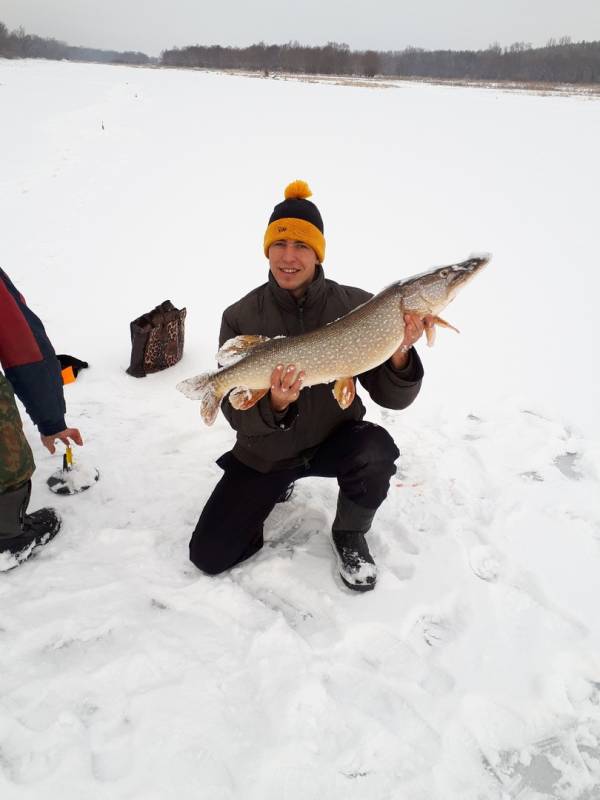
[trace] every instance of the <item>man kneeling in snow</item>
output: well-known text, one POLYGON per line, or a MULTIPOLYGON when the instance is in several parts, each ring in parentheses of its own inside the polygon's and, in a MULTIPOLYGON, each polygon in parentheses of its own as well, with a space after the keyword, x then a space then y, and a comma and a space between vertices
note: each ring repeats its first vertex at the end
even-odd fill
MULTIPOLYGON (((210 574, 219 573, 255 554, 263 545, 263 525, 270 512, 297 479, 309 476, 337 478, 339 489, 337 512, 331 531, 342 580, 351 590, 364 591, 375 588, 376 568, 365 538, 377 510, 387 496, 399 451, 387 430, 363 420, 366 411, 358 395, 344 411, 332 397, 330 385, 318 385, 302 389, 302 375, 293 364, 280 364, 272 374, 270 392, 249 410, 235 410, 227 400, 222 403, 223 412, 237 433, 236 445, 216 461, 224 473, 204 508, 190 542, 190 558, 197 567, 210 574)), ((307 199, 312 193, 304 182, 298 180, 287 187, 284 201, 275 206, 264 237, 264 251, 269 260, 269 280, 228 308, 223 313, 219 345, 238 335, 290 336, 314 330, 341 317, 372 297, 371 293, 326 279, 323 270, 325 243, 322 218, 316 206, 307 199)), ((390 409, 404 409, 414 400, 420 389, 424 369, 413 345, 423 335, 424 323, 415 315, 406 315, 405 340, 386 363, 357 377, 376 403, 390 409)))

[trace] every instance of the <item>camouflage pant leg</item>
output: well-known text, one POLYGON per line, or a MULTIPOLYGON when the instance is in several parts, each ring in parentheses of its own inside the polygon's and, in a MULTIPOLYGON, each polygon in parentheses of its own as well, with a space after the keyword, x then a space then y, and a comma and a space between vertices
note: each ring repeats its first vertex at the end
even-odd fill
POLYGON ((15 402, 13 390, 6 378, 0 373, 0 494, 29 480, 35 468, 32 452, 23 433, 22 422, 15 402))

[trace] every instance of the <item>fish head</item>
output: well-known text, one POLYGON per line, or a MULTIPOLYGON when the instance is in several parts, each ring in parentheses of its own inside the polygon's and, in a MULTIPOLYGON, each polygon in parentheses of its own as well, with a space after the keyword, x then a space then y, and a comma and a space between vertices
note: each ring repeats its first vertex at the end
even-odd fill
POLYGON ((435 268, 429 271, 400 282, 396 285, 399 289, 403 313, 413 313, 421 316, 430 315, 438 316, 468 282, 486 266, 492 256, 488 254, 474 255, 461 263, 435 268))

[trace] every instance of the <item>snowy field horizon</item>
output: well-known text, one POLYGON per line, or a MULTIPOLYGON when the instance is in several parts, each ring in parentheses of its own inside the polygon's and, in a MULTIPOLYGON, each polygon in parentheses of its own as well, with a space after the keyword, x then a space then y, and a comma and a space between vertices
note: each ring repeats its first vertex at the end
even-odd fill
POLYGON ((0 59, 2 266, 43 321, 55 348, 91 363, 66 393, 68 424, 79 427, 86 443, 74 457, 102 474, 98 485, 76 498, 53 497, 44 483, 61 461, 45 452, 29 419, 23 422, 37 462, 31 508, 55 504, 64 520, 60 536, 20 568, 0 575, 0 797, 4 800, 72 799, 317 800, 598 800, 600 796, 600 400, 595 313, 599 291, 598 216, 600 97, 539 95, 416 83, 387 88, 306 83, 191 71, 0 59), (435 348, 417 345, 426 371, 420 397, 404 412, 385 411, 366 399, 369 419, 387 427, 401 449, 398 470, 369 537, 380 572, 376 591, 357 597, 340 584, 328 537, 338 492, 334 481, 308 478, 268 519, 263 551, 221 577, 204 576, 186 559, 189 536, 221 472, 214 462, 235 440, 223 416, 207 429, 195 405, 174 389, 178 381, 213 367, 222 310, 268 277, 261 241, 271 211, 293 179, 308 180, 326 226, 325 276, 376 292, 393 281, 488 250, 492 262, 443 314, 462 334, 439 329, 435 348), (183 361, 165 372, 139 380, 129 377, 129 321, 166 299, 188 310, 183 361))

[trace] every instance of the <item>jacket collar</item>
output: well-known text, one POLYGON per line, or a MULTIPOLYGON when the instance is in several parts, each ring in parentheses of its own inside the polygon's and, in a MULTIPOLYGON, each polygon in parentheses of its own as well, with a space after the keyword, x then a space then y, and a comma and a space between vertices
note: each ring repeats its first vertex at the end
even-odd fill
POLYGON ((296 311, 300 305, 305 309, 313 307, 321 302, 326 293, 326 286, 323 268, 319 263, 315 272, 315 276, 306 293, 301 301, 297 301, 292 294, 288 291, 279 287, 272 273, 269 270, 268 281, 269 289, 277 304, 287 310, 296 311))

